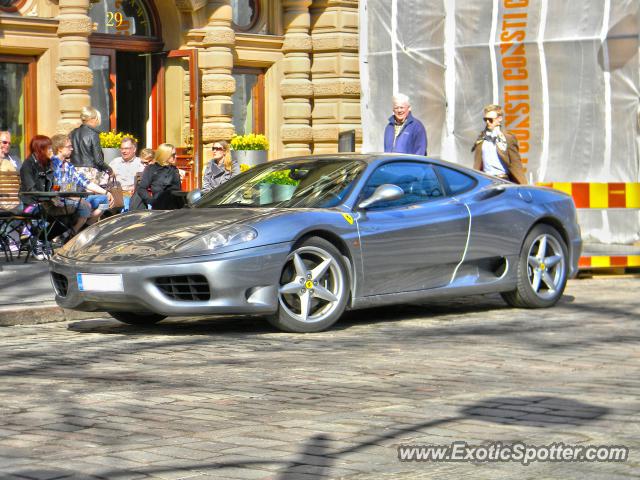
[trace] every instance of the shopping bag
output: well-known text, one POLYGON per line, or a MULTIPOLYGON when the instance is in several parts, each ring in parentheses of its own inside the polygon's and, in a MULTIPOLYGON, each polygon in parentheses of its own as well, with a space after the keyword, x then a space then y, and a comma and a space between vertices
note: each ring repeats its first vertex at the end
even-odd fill
POLYGON ((120 183, 116 179, 115 175, 110 176, 106 186, 106 190, 111 194, 113 200, 109 205, 109 209, 114 209, 123 208, 124 204, 123 191, 120 183))

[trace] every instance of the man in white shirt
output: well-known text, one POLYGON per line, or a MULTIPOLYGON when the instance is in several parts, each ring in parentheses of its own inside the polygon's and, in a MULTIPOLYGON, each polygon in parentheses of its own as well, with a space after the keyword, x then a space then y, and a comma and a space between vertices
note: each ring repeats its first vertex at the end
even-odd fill
POLYGON ((124 212, 129 210, 131 196, 134 192, 135 188, 135 179, 136 173, 143 171, 145 166, 136 154, 137 150, 137 143, 132 137, 123 137, 120 149, 121 153, 121 157, 114 158, 109 165, 116 176, 117 181, 121 184, 123 192, 124 202, 124 212))

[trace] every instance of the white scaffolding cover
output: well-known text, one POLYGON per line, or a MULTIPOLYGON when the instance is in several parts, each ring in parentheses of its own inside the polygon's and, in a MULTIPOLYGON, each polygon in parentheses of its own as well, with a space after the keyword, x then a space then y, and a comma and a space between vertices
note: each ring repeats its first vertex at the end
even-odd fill
MULTIPOLYGON (((640 68, 638 57, 640 16, 638 0, 577 0, 572 2, 544 0, 360 0, 360 15, 363 151, 382 151, 384 126, 391 113, 391 97, 395 91, 410 95, 413 114, 424 122, 428 135, 428 153, 468 166, 472 164, 471 145, 483 127, 482 107, 491 102, 505 106, 505 127, 518 136, 529 182, 640 182, 639 126, 640 68)), ((602 214, 581 216, 584 240, 607 243, 631 243, 639 239, 640 221, 638 213, 627 209, 628 215, 612 215, 604 223, 602 214)))

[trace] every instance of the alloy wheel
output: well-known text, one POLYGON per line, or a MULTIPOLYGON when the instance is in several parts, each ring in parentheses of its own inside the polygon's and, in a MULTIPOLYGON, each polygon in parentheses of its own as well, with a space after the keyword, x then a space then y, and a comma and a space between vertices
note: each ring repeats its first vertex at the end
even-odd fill
POLYGON ((553 298, 557 293, 558 289, 564 285, 565 267, 565 259, 562 248, 559 241, 552 235, 545 233, 536 237, 529 250, 527 258, 527 274, 530 286, 535 294, 542 299, 546 299, 553 298))
POLYGON ((345 276, 333 255, 319 247, 306 245, 297 249, 289 255, 281 279, 279 290, 279 298, 280 306, 295 320, 306 323, 314 323, 321 322, 331 316, 337 308, 341 308, 341 300, 344 296, 345 282, 345 276))

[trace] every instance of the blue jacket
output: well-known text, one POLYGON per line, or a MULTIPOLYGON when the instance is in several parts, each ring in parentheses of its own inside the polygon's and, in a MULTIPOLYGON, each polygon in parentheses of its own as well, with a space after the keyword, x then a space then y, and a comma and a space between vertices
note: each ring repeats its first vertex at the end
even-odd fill
POLYGON ((425 128, 420 121, 409 113, 401 130, 394 144, 394 136, 395 116, 391 116, 384 132, 384 152, 404 153, 422 155, 426 155, 427 149, 427 136, 425 128))

